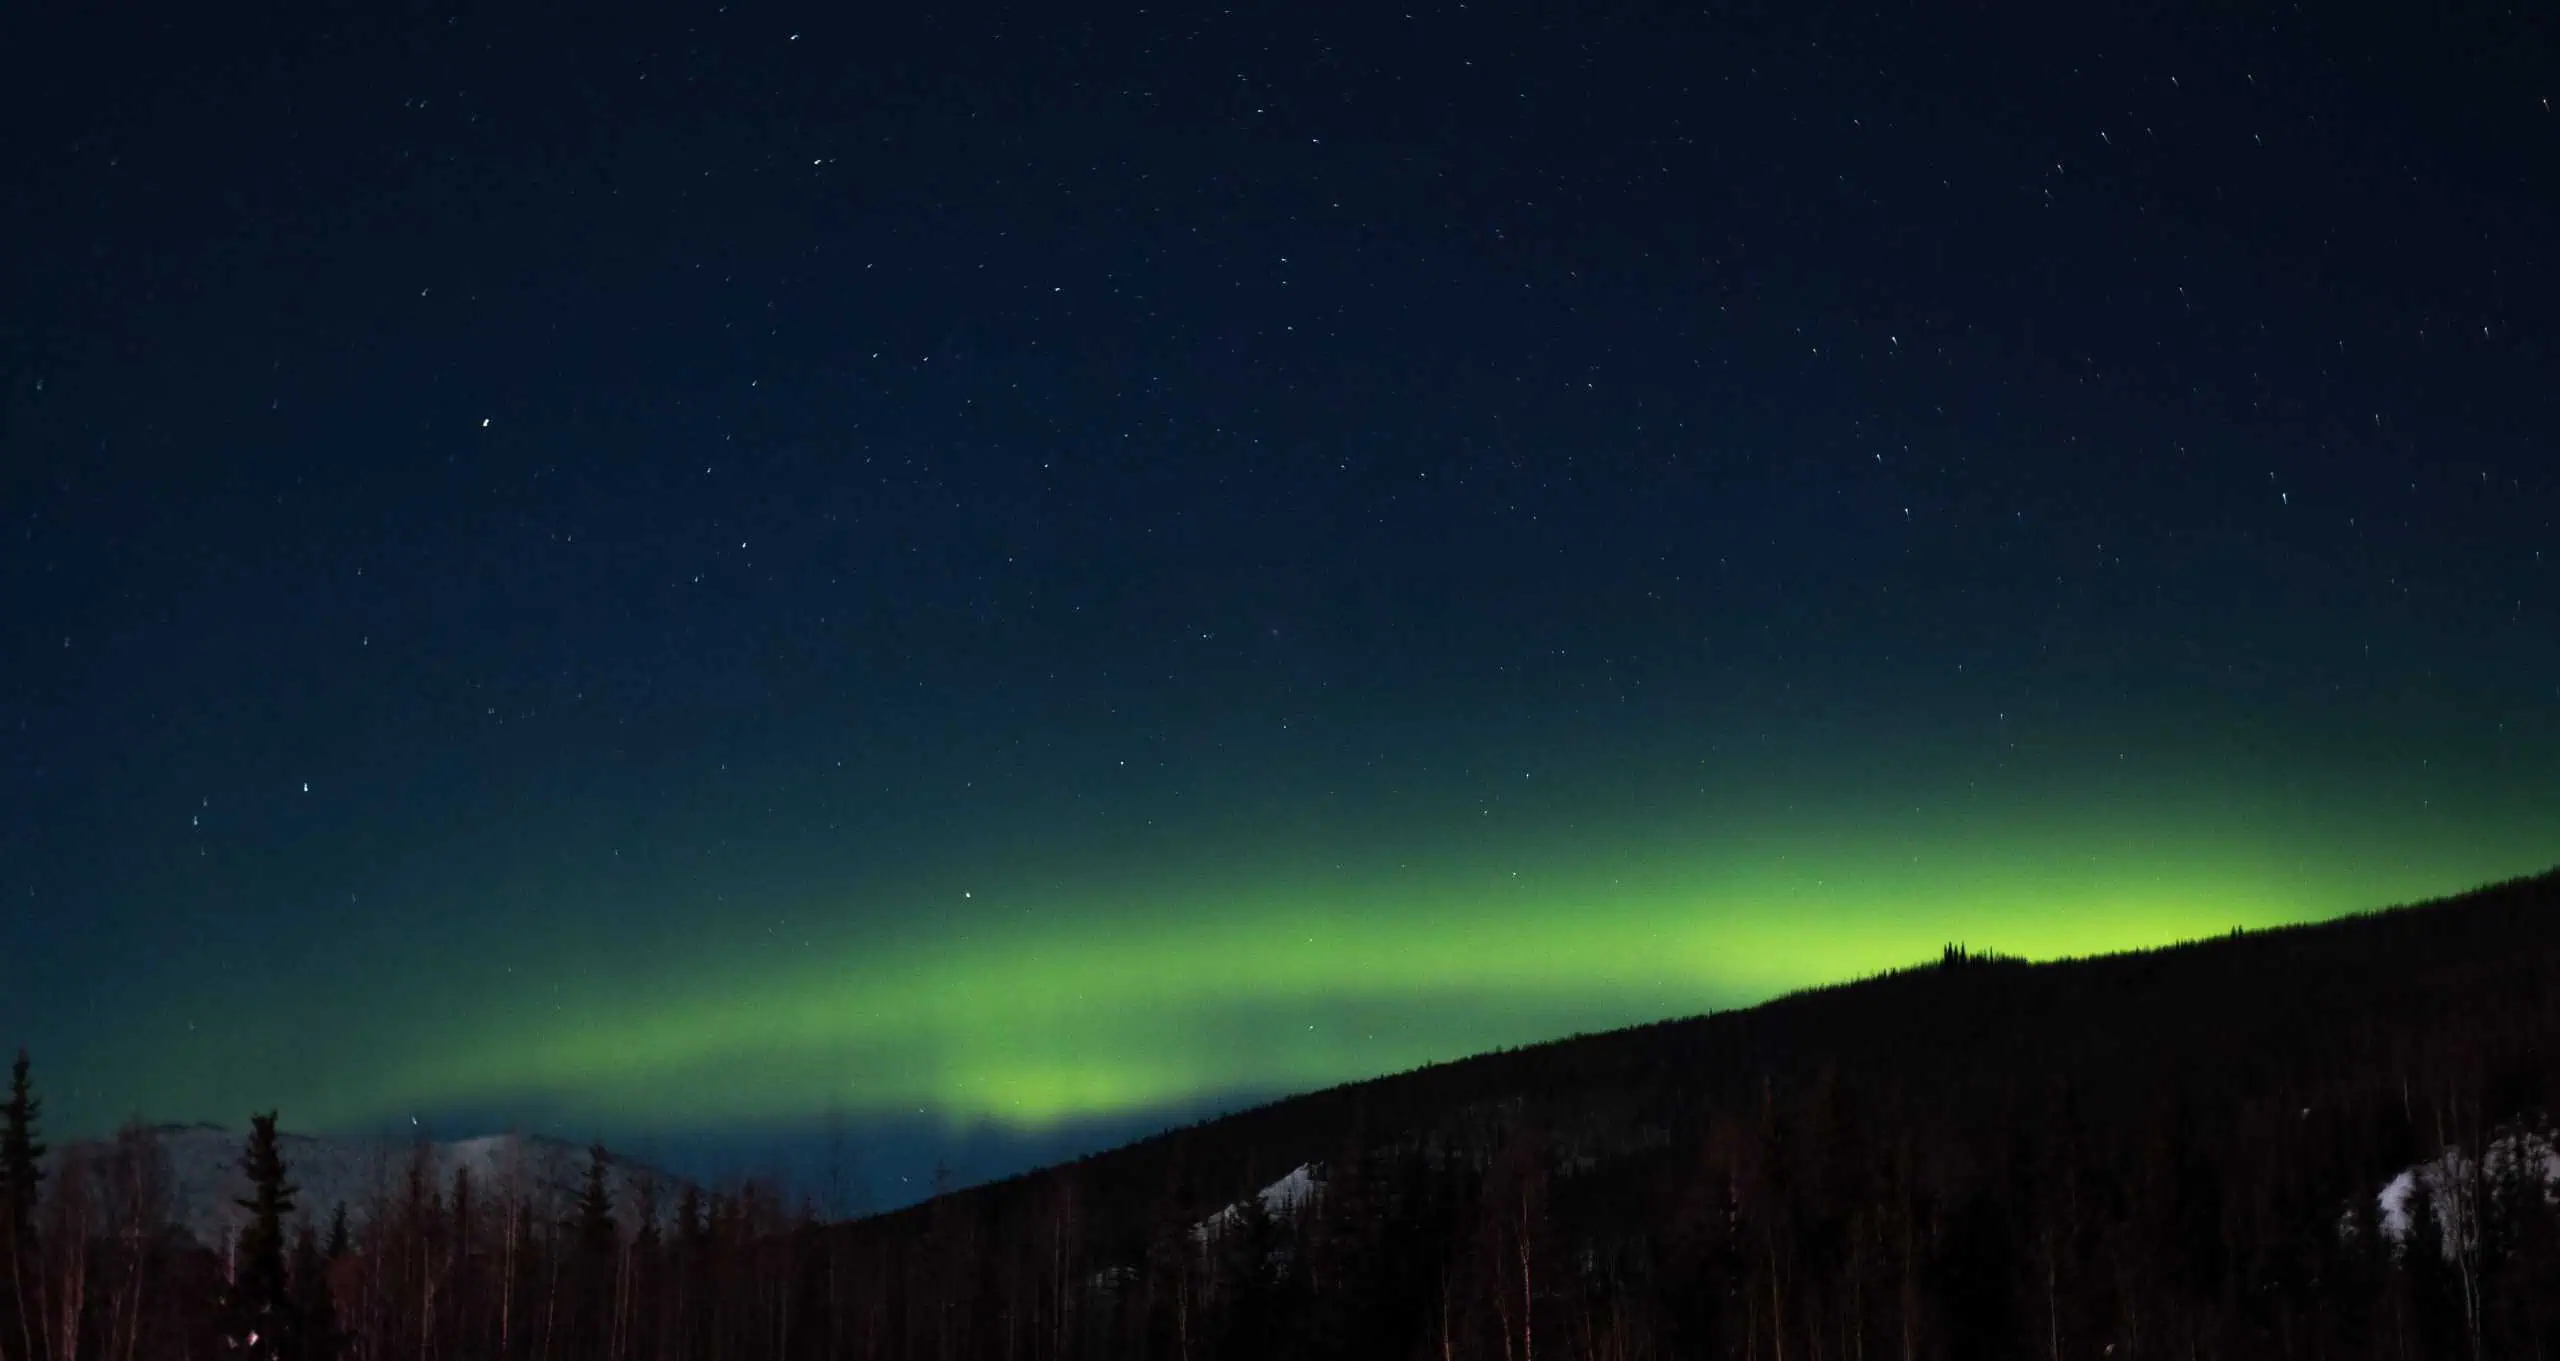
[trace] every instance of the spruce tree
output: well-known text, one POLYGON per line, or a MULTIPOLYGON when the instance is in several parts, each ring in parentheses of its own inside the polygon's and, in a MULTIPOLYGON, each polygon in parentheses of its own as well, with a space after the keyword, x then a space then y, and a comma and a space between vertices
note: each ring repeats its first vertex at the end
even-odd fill
POLYGON ((630 1325, 636 1337, 645 1335, 654 1343, 661 1333, 663 1323, 669 1316, 660 1297, 665 1256, 660 1220, 659 1190, 654 1175, 637 1178, 630 1215, 633 1225, 628 1265, 632 1314, 630 1325))
POLYGON ((326 1257, 333 1262, 346 1258, 351 1248, 351 1242, 347 1206, 342 1199, 334 1207, 331 1218, 325 1248, 326 1257))
POLYGON ((1278 1344, 1280 1331, 1289 1320, 1279 1306, 1280 1282, 1275 1266, 1280 1250, 1280 1226, 1260 1193, 1249 1190, 1245 1196, 1214 1219, 1209 1244, 1215 1289, 1222 1315, 1225 1335, 1220 1356, 1247 1359, 1284 1354, 1286 1349, 1278 1344))
POLYGON ((636 1185, 634 1209, 634 1247, 652 1253, 661 1245, 661 1234, 658 1221, 660 1217, 657 1185, 654 1177, 642 1177, 636 1185))
POLYGON ((294 1326, 293 1355, 300 1361, 338 1361, 346 1349, 330 1280, 331 1261, 314 1230, 306 1223, 297 1236, 291 1267, 291 1301, 294 1326))
POLYGON ((617 1244, 617 1230, 613 1217, 613 1206, 608 1179, 611 1155, 599 1144, 590 1147, 590 1163, 576 1209, 575 1225, 579 1246, 594 1260, 610 1259, 617 1244))
POLYGON ((681 1188, 674 1225, 676 1243, 681 1247, 689 1249, 698 1248, 707 1235, 702 1199, 698 1188, 689 1182, 681 1188))
POLYGON ((613 1332, 618 1238, 609 1183, 610 1156, 600 1144, 589 1150, 589 1164, 570 1224, 574 1255, 570 1268, 573 1351, 603 1352, 613 1332))
POLYGON ((0 1284, 0 1314, 6 1314, 7 1328, 0 1336, 0 1346, 14 1339, 17 1356, 32 1361, 37 1356, 38 1310, 34 1296, 39 1287, 35 1224, 40 1184, 45 1175, 39 1161, 47 1149, 35 1137, 43 1102, 32 1093, 29 1054, 21 1047, 13 1063, 8 1102, 0 1111, 0 1273, 6 1273, 0 1284))
POLYGON ((453 1186, 449 1203, 453 1237, 457 1252, 467 1249, 474 1230, 475 1193, 469 1166, 456 1167, 453 1179, 453 1186))
POLYGON ((240 1166, 250 1181, 251 1196, 234 1202, 251 1215, 238 1240, 231 1281, 225 1295, 222 1341, 227 1354, 252 1361, 296 1361, 296 1339, 285 1248, 284 1219, 292 1211, 295 1188, 288 1183, 278 1141, 275 1112, 254 1116, 240 1166))

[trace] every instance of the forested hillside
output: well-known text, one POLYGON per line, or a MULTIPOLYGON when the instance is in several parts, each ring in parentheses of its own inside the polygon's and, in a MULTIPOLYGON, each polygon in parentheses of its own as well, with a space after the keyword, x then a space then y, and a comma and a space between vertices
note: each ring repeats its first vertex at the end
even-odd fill
MULTIPOLYGON (((767 1187, 655 1206, 620 1205, 604 1169, 558 1207, 474 1186, 409 1185, 356 1233, 260 1247, 256 1214, 240 1243, 203 1250, 154 1219, 145 1136, 34 1185, 29 1170, 8 1175, 0 1358, 277 1356, 583 1358, 1492 1358, 2527 1357, 2560 1352, 2560 1207, 2549 1118, 2560 1083, 2560 874, 2419 907, 2124 956, 2036 966, 1951 948, 1934 964, 1748 1009, 1498 1053, 1300 1097, 870 1220, 825 1226, 767 1187), (245 1344, 244 1299, 273 1295, 260 1343, 245 1344)), ((32 1170, 39 1112, 23 1072, 10 1112, 9 1168, 32 1170)))
POLYGON ((1023 1355, 1014 1331, 1029 1325, 1046 1355, 1615 1357, 2536 1356, 2560 1347, 2560 1234, 2547 1123, 2560 1070, 2560 875, 2543 875, 2420 907, 2122 956, 2036 966, 1950 949, 1938 964, 1726 1014, 1567 1040, 1318 1093, 842 1231, 869 1296, 852 1314, 914 1355, 1023 1355), (1328 1174, 1300 1214, 1274 1223, 1254 1214, 1194 1252, 1178 1229, 1310 1159, 1328 1174), (2415 1168, 2402 1186, 2396 1237, 2376 1194, 2415 1168))

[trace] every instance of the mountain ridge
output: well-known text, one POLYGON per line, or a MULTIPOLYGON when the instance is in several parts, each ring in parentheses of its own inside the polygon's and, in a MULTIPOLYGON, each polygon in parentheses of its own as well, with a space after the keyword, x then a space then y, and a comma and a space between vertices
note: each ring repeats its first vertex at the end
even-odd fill
MULTIPOLYGON (((413 1158, 426 1157, 432 1196, 450 1196, 456 1173, 467 1171, 479 1195, 512 1195, 555 1217, 564 1212, 585 1176, 590 1147, 546 1136, 512 1132, 442 1141, 278 1132, 289 1183, 296 1187, 295 1208, 288 1222, 325 1230, 339 1205, 345 1206, 351 1227, 361 1227, 401 1197, 413 1158)), ((169 1223, 201 1246, 218 1249, 235 1237, 247 1216, 237 1202, 248 1194, 248 1182, 238 1166, 243 1135, 213 1121, 138 1123, 127 1127, 149 1136, 159 1160, 156 1172, 169 1223)), ((609 1151, 608 1184, 626 1227, 645 1185, 664 1211, 687 1180, 609 1151)), ((72 1158, 107 1167, 128 1133, 109 1138, 72 1140, 49 1153, 50 1170, 58 1171, 72 1158)))
MULTIPOLYGON (((2130 992, 2183 960, 2211 959, 2226 973, 2239 952, 2315 950, 2365 926, 2397 931, 2488 907, 2499 912, 2499 922, 2474 917, 2463 924, 2470 934, 2492 933, 2515 916, 2507 898, 2518 895, 2560 895, 2560 865, 2546 871, 2488 883, 2438 898, 2365 909, 2325 919, 2204 936, 2131 950, 2036 960, 1949 944, 1939 957, 1841 981, 1809 985, 1742 1007, 1685 1015, 1492 1050, 1287 1096, 1166 1129, 1091 1154, 951 1191, 952 1197, 967 1197, 1072 1169, 1092 1168, 1143 1150, 1208 1134, 1271 1123, 1281 1113, 1338 1105, 1357 1112, 1374 1100, 1410 1087, 1454 1087, 1497 1102, 1507 1095, 1503 1079, 1482 1080, 1491 1071, 1558 1055, 1600 1060, 1604 1078, 1626 1078, 1644 1073, 1647 1061, 1619 1051, 1642 1036, 1717 1037, 1727 1028, 1741 1031, 1729 1047, 1736 1060, 1802 1058, 1795 1050, 1821 1048, 1777 1032, 1809 1010, 1904 1001, 1915 990, 1938 990, 1952 977, 2029 987, 2066 978, 2130 992)), ((2022 1033, 1976 1027, 1966 1036, 1985 1045, 2022 1049, 2022 1033)), ((1280 1169, 1323 1161, 1326 1150, 1292 1144, 1276 1164, 1280 1169)), ((2162 1033, 2156 1026, 2141 1045, 2109 1047, 2118 1054, 2157 1050, 2162 1033)), ((881 1220, 918 1212, 933 1203, 930 1199, 869 1217, 881 1220)), ((2168 1029, 2191 1034, 2200 1018, 2171 1016, 2168 1029)), ((1918 1033, 1905 1028, 1900 1049, 1922 1048, 1918 1033)), ((1238 1198, 1261 1185, 1247 1178, 1234 1186, 1238 1198)), ((2329 997, 2351 990, 2342 985, 2323 990, 2329 997)))

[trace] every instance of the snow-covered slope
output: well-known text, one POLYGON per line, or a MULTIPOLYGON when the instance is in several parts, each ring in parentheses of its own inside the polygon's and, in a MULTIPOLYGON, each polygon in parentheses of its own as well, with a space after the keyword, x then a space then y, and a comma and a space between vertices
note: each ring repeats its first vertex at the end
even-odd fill
MULTIPOLYGON (((324 1228, 338 1204, 346 1205, 351 1224, 363 1225, 377 1205, 394 1202, 403 1192, 415 1146, 388 1139, 329 1138, 283 1133, 279 1139, 289 1181, 296 1189, 297 1218, 324 1228)), ((546 1213, 563 1212, 584 1181, 587 1149, 551 1139, 510 1134, 427 1145, 439 1194, 449 1195, 456 1172, 468 1168, 476 1197, 492 1200, 504 1194, 531 1200, 546 1213)), ((206 1246, 220 1244, 236 1233, 246 1214, 234 1203, 248 1192, 239 1164, 244 1133, 210 1125, 159 1126, 153 1132, 167 1162, 170 1219, 206 1246)), ((661 1214, 670 1210, 681 1180, 616 1158, 612 1186, 618 1218, 628 1230, 640 1183, 652 1179, 660 1189, 661 1214)), ((87 1145, 83 1151, 103 1152, 105 1145, 87 1145)))
MULTIPOLYGON (((1321 1173, 1314 1164, 1302 1164, 1277 1181, 1261 1189, 1256 1195, 1265 1213, 1275 1219, 1292 1216, 1316 1195, 1321 1185, 1321 1173)), ((1194 1236, 1203 1240, 1211 1239, 1242 1218, 1242 1203, 1222 1209, 1194 1227, 1194 1236)))
POLYGON ((2402 1171, 2385 1184, 2374 1197, 2379 1233, 2393 1245, 2406 1243, 2414 1228, 2413 1219, 2422 1186, 2445 1252, 2450 1259, 2471 1238, 2472 1204, 2482 1190, 2514 1185, 2537 1187, 2546 1200, 2560 1200, 2560 1147, 2549 1134, 2528 1129, 2501 1131, 2491 1140, 2482 1165, 2458 1148, 2449 1148, 2437 1158, 2402 1171))

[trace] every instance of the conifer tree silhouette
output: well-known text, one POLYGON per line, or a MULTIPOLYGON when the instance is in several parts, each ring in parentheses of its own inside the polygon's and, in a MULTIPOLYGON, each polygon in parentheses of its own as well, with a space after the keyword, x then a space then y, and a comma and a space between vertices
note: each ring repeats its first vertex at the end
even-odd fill
POLYGON ((291 1296, 295 1328, 293 1356, 299 1361, 338 1361, 346 1349, 330 1284, 330 1261, 315 1230, 305 1223, 298 1234, 291 1263, 291 1296))
POLYGON ((276 1128, 276 1112, 254 1115, 240 1165, 250 1184, 251 1194, 235 1203, 251 1215, 237 1242, 230 1282, 225 1294, 222 1342, 227 1355, 253 1361, 298 1361, 294 1306, 286 1264, 284 1220, 294 1207, 295 1188, 288 1181, 276 1128))
POLYGON ((16 1356, 32 1361, 38 1356, 37 1253, 35 1222, 40 1184, 45 1175, 40 1161, 47 1149, 35 1139, 42 1103, 33 1093, 28 1052, 21 1047, 13 1063, 8 1102, 0 1111, 0 1270, 7 1278, 0 1281, 0 1310, 7 1312, 6 1329, 0 1329, 0 1348, 13 1337, 17 1345, 16 1356))

